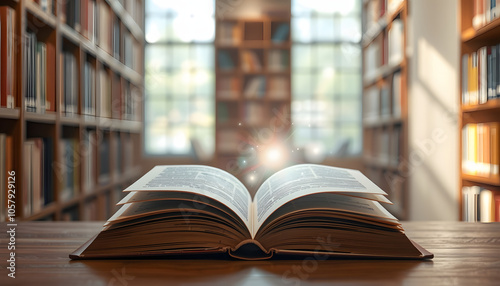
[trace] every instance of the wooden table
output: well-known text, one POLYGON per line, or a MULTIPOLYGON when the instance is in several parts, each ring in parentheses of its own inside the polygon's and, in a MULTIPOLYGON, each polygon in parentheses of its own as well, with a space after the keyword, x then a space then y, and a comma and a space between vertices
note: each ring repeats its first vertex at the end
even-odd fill
POLYGON ((458 222, 409 222, 403 223, 408 236, 435 254, 435 259, 427 261, 392 260, 335 260, 317 261, 313 259, 258 261, 216 260, 203 259, 197 260, 162 259, 138 260, 111 260, 71 261, 67 255, 100 230, 102 223, 98 222, 19 222, 16 231, 16 279, 7 277, 6 261, 8 257, 7 242, 7 226, 3 222, 0 228, 0 285, 175 285, 179 284, 196 285, 256 285, 260 286, 272 284, 287 285, 330 285, 334 284, 369 285, 500 285, 500 223, 485 224, 458 222))

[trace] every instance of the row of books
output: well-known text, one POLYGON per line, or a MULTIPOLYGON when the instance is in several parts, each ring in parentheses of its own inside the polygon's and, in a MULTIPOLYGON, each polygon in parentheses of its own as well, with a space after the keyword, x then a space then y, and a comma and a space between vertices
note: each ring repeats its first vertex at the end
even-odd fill
MULTIPOLYGON (((240 61, 238 61, 237 52, 235 49, 218 50, 218 67, 222 70, 233 70, 238 67, 238 64, 241 63, 241 70, 245 72, 256 72, 263 71, 265 64, 263 52, 262 50, 242 50, 239 54, 240 61)), ((273 72, 285 71, 289 69, 289 52, 286 50, 273 49, 268 51, 267 58, 267 70, 273 72)))
POLYGON ((500 14, 500 1, 496 0, 473 0, 474 4, 473 10, 472 25, 475 30, 483 26, 497 18, 500 14))
POLYGON ((498 99, 500 96, 500 44, 482 47, 477 50, 479 51, 469 54, 464 54, 462 57, 462 104, 469 105, 483 104, 490 100, 498 99))
POLYGON ((54 76, 55 72, 55 47, 53 43, 37 41, 36 33, 28 30, 24 35, 24 51, 23 62, 24 90, 25 110, 31 112, 44 113, 47 111, 54 112, 56 107, 55 102, 56 85, 54 76))
POLYGON ((269 51, 267 60, 268 68, 269 71, 285 71, 289 69, 290 63, 290 58, 289 51, 287 50, 282 50, 274 49, 269 51))
POLYGON ((53 193, 54 185, 54 179, 52 169, 53 168, 54 148, 52 138, 48 137, 42 138, 30 138, 25 141, 23 147, 23 176, 22 201, 23 216, 27 217, 40 211, 45 206, 54 201, 53 193))
POLYGON ((390 82, 386 82, 380 86, 372 86, 365 90, 363 97, 364 97, 363 108, 363 118, 365 122, 375 122, 381 119, 390 118, 400 118, 401 116, 402 105, 401 98, 401 73, 399 72, 394 73, 390 82))
POLYGON ((262 70, 262 66, 263 58, 262 51, 250 50, 244 50, 240 52, 241 62, 241 69, 245 72, 255 72, 260 71, 262 70))
POLYGON ((492 122, 488 123, 471 123, 464 126, 462 130, 462 171, 466 174, 484 177, 495 177, 499 178, 500 148, 500 140, 499 136, 500 128, 500 122, 492 122))
MULTIPOLYGON (((114 14, 113 10, 107 1, 85 0, 75 0, 71 1, 62 1, 61 20, 76 31, 80 33, 90 41, 96 44, 111 55, 132 69, 137 70, 141 68, 140 56, 141 51, 139 42, 135 39, 130 31, 123 25, 118 17, 114 14)), ((142 17, 136 17, 135 15, 142 12, 142 7, 140 1, 134 0, 121 4, 133 10, 127 10, 132 17, 142 19, 142 17), (140 7, 139 11, 135 10, 140 7)), ((54 1, 44 0, 35 0, 46 13, 53 13, 54 1)))
POLYGON ((1 65, 0 74, 0 107, 9 108, 14 108, 16 105, 15 99, 16 89, 15 81, 16 83, 16 60, 15 42, 16 16, 15 10, 8 6, 0 6, 0 67, 1 65))
MULTIPOLYGON (((250 99, 255 98, 263 98, 266 94, 268 99, 281 100, 287 99, 290 91, 290 82, 288 77, 284 76, 272 76, 268 77, 262 76, 249 76, 246 81, 242 93, 245 97, 250 99)), ((239 78, 234 76, 221 76, 221 78, 217 80, 217 97, 220 99, 238 99, 240 95, 240 89, 239 78)))
POLYGON ((364 54, 364 75, 365 79, 371 79, 378 75, 380 69, 385 66, 394 66, 400 64, 404 57, 404 24, 398 17, 392 23, 389 29, 385 32, 381 33, 368 45, 364 54))
POLYGON ((483 188, 479 186, 464 186, 462 189, 462 203, 463 216, 461 220, 471 222, 500 222, 500 194, 497 192, 483 188))
POLYGON ((389 65, 399 64, 402 61, 404 53, 404 43, 403 39, 404 31, 404 24, 401 19, 397 18, 391 24, 388 30, 387 35, 387 43, 388 41, 387 47, 388 51, 387 52, 387 57, 388 57, 387 61, 389 65))
MULTIPOLYGON (((0 133, 0 222, 6 221, 8 212, 8 207, 9 191, 9 184, 13 183, 14 190, 19 183, 15 180, 16 175, 12 176, 11 172, 14 171, 15 173, 14 165, 14 149, 13 138, 8 134, 0 133)), ((11 192, 10 194, 16 195, 11 192)), ((14 214, 13 210, 11 214, 14 214)))
POLYGON ((241 30, 237 22, 235 21, 231 21, 233 22, 222 22, 218 24, 218 31, 217 40, 219 44, 228 45, 236 45, 240 43, 241 35, 241 30))

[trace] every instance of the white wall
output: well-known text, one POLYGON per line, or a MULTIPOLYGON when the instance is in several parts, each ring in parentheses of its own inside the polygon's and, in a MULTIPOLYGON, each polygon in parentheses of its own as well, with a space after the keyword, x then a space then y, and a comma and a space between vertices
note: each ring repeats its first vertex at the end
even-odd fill
POLYGON ((409 91, 408 95, 409 121, 409 162, 410 170, 408 175, 410 196, 409 201, 409 220, 458 220, 458 163, 458 149, 459 69, 458 1, 454 0, 409 0, 408 43, 409 67, 409 91))

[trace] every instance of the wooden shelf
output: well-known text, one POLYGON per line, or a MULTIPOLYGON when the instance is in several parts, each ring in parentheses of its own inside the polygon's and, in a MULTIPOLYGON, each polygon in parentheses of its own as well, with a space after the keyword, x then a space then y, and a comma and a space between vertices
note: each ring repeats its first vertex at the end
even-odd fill
MULTIPOLYGON (((386 172, 402 178, 405 170, 401 170, 398 165, 401 160, 408 160, 408 117, 407 96, 408 88, 407 84, 408 72, 406 53, 408 13, 409 6, 408 1, 403 1, 392 11, 387 11, 388 7, 384 7, 385 13, 363 32, 362 39, 364 72, 362 81, 363 87, 363 148, 364 152, 363 161, 366 171, 366 175, 389 194, 389 199, 395 203, 391 208, 392 213, 400 219, 408 219, 408 180, 403 180, 399 186, 389 186, 386 176, 386 172), (401 35, 401 58, 396 62, 394 58, 389 61, 388 48, 389 31, 394 27, 396 19, 400 21, 403 29, 401 35), (399 84, 399 92, 395 91, 393 83, 396 78, 398 74, 399 84)), ((381 14, 379 6, 381 2, 373 0, 362 1, 365 10, 364 17, 381 14)), ((371 21, 365 17, 366 22, 371 21)))
POLYGON ((56 114, 54 113, 41 114, 39 113, 26 112, 24 115, 26 121, 44 123, 50 123, 52 124, 56 122, 56 114))
MULTIPOLYGON (((393 11, 387 13, 377 21, 377 23, 367 29, 364 33, 362 37, 362 47, 365 48, 379 35, 387 28, 387 26, 403 12, 405 7, 405 3, 403 2, 398 5, 398 7, 393 11)), ((366 3, 367 3, 371 0, 367 0, 366 3)))
POLYGON ((368 119, 363 120, 363 127, 366 128, 378 128, 386 126, 400 125, 403 124, 403 120, 401 118, 385 117, 387 118, 371 119, 366 120, 368 119))
MULTIPOLYGON (((112 205, 103 203, 115 197, 112 193, 141 176, 142 144, 142 102, 133 107, 133 113, 123 107, 129 96, 141 96, 144 91, 143 66, 144 33, 141 27, 144 23, 136 23, 133 17, 140 18, 135 9, 144 10, 145 0, 130 0, 125 3, 127 8, 135 7, 130 14, 118 0, 95 0, 99 8, 109 8, 109 17, 101 20, 101 14, 94 15, 102 24, 96 28, 99 33, 100 28, 107 29, 107 20, 110 20, 109 37, 113 37, 112 22, 116 21, 120 34, 115 34, 119 41, 120 52, 112 56, 99 45, 99 37, 92 42, 83 25, 75 30, 72 23, 65 21, 62 16, 61 3, 54 1, 57 16, 43 11, 40 5, 31 0, 22 1, 9 0, 5 1, 15 18, 16 28, 10 41, 15 49, 12 65, 15 75, 12 82, 15 108, 7 108, 3 97, 0 109, 0 131, 6 143, 2 145, 1 156, 13 154, 3 167, 16 172, 17 189, 16 200, 17 220, 64 219, 83 219, 90 204, 98 202, 100 208, 111 209, 112 205), (45 93, 47 105, 36 98, 38 85, 27 81, 35 75, 27 73, 33 71, 38 75, 45 71, 45 93), (129 36, 131 40, 133 63, 124 57, 124 40, 129 36), (103 186, 98 183, 99 175, 112 174, 103 186), (105 85, 110 82, 108 98, 101 98, 105 85), (90 101, 87 96, 89 82, 93 82, 93 94, 90 101), (44 56, 47 66, 40 66, 45 70, 36 70, 44 56), (106 118, 82 113, 106 115, 108 111, 113 118, 106 118), (120 102, 120 106, 111 106, 111 102, 120 102), (89 186, 93 186, 88 193, 83 190, 89 186), (64 190, 72 190, 73 194, 66 194, 64 190), (27 54, 32 55, 29 61, 25 58, 27 54), (29 181, 39 177, 39 182, 29 181), (109 98, 109 106, 101 105, 106 103, 109 98), (15 43, 14 39, 24 39, 15 43), (40 162, 40 166, 32 162, 40 162)), ((98 219, 104 220, 110 211, 100 210, 98 219)), ((74 13, 85 14, 83 7, 75 7, 74 13)), ((0 206, 0 212, 6 213, 5 206, 0 206)), ((1 186, 1 193, 5 192, 5 186, 1 186)), ((8 37, 2 36, 2 43, 8 37)), ((109 49, 118 49, 118 45, 109 49)))
POLYGON ((462 32, 461 37, 462 42, 468 44, 474 42, 489 42, 493 39, 497 39, 500 38, 500 18, 497 18, 482 27, 477 30, 471 27, 462 32))
MULTIPOLYGON (((465 69, 470 73, 466 67, 462 67, 462 62, 461 67, 458 71, 460 91, 457 95, 460 102, 458 131, 459 149, 459 188, 458 192, 459 202, 459 217, 464 219, 466 215, 479 214, 481 207, 482 201, 478 202, 478 206, 472 209, 466 209, 470 206, 464 199, 470 187, 476 186, 500 194, 500 175, 493 173, 490 168, 483 170, 485 166, 499 160, 500 142, 498 134, 494 135, 493 130, 498 130, 500 125, 500 98, 490 99, 484 103, 475 105, 465 105, 462 101, 462 81, 472 82, 468 75, 461 72, 465 69), (484 175, 475 175, 464 172, 461 166, 465 163, 481 169, 484 175)), ((466 0, 460 0, 459 14, 458 16, 461 34, 460 41, 460 58, 471 57, 471 53, 478 53, 480 49, 500 44, 500 18, 495 19, 476 29, 473 24, 474 12, 474 1, 466 0)), ((489 86, 490 74, 482 75, 479 71, 477 77, 480 81, 483 76, 487 79, 486 85, 489 86)), ((500 212, 497 206, 494 212, 500 212)), ((486 67, 486 72, 489 72, 489 67, 486 67)))
POLYGON ((17 108, 2 108, 4 107, 0 108, 0 118, 11 119, 19 119, 20 113, 19 109, 17 108))
POLYGON ((232 152, 233 148, 225 148, 223 139, 246 138, 251 134, 268 127, 273 117, 272 109, 277 105, 283 106, 290 115, 291 101, 291 64, 290 18, 268 16, 264 16, 259 18, 237 19, 226 18, 217 20, 215 47, 217 56, 216 61, 216 137, 216 166, 224 168, 229 160, 233 160, 243 155, 236 152, 232 152), (280 36, 281 42, 273 42, 273 34, 281 27, 286 27, 287 33, 280 36), (277 88, 271 86, 273 81, 282 90, 284 84, 286 90, 282 98, 273 97, 277 88), (275 58, 271 59, 270 51, 277 51, 275 58), (234 66, 233 70, 225 70, 221 67, 234 66), (224 97, 230 94, 236 95, 233 97, 224 97), (229 59, 233 63, 228 63, 229 59), (268 68, 272 65, 273 69, 268 68))
MULTIPOLYGON (((57 18, 56 18, 52 15, 50 15, 41 9, 39 5, 33 1, 25 1, 26 9, 27 11, 37 17, 44 24, 48 25, 52 28, 55 29, 57 25, 57 18)), ((38 26, 41 23, 37 23, 38 26)))
POLYGON ((470 182, 475 182, 489 185, 499 187, 500 185, 500 176, 492 176, 486 177, 461 173, 462 179, 467 181, 470 182))
POLYGON ((480 112, 487 111, 499 111, 500 113, 500 97, 496 99, 490 100, 483 104, 471 105, 462 105, 461 111, 464 113, 480 112))

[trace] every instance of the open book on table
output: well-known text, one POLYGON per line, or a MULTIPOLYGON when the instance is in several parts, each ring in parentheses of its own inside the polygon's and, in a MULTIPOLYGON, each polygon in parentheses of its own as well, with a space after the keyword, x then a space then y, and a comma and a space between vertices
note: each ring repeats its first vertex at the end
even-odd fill
POLYGON ((253 200, 244 185, 232 175, 222 170, 206 166, 156 166, 124 191, 129 193, 119 203, 121 207, 104 225, 102 231, 70 255, 74 259, 125 257, 134 257, 181 254, 227 253, 234 257, 245 259, 264 259, 277 255, 312 255, 377 257, 422 259, 434 256, 408 238, 399 222, 380 203, 391 203, 386 197, 386 193, 358 171, 321 165, 305 164, 286 168, 274 174, 261 184, 253 200))

